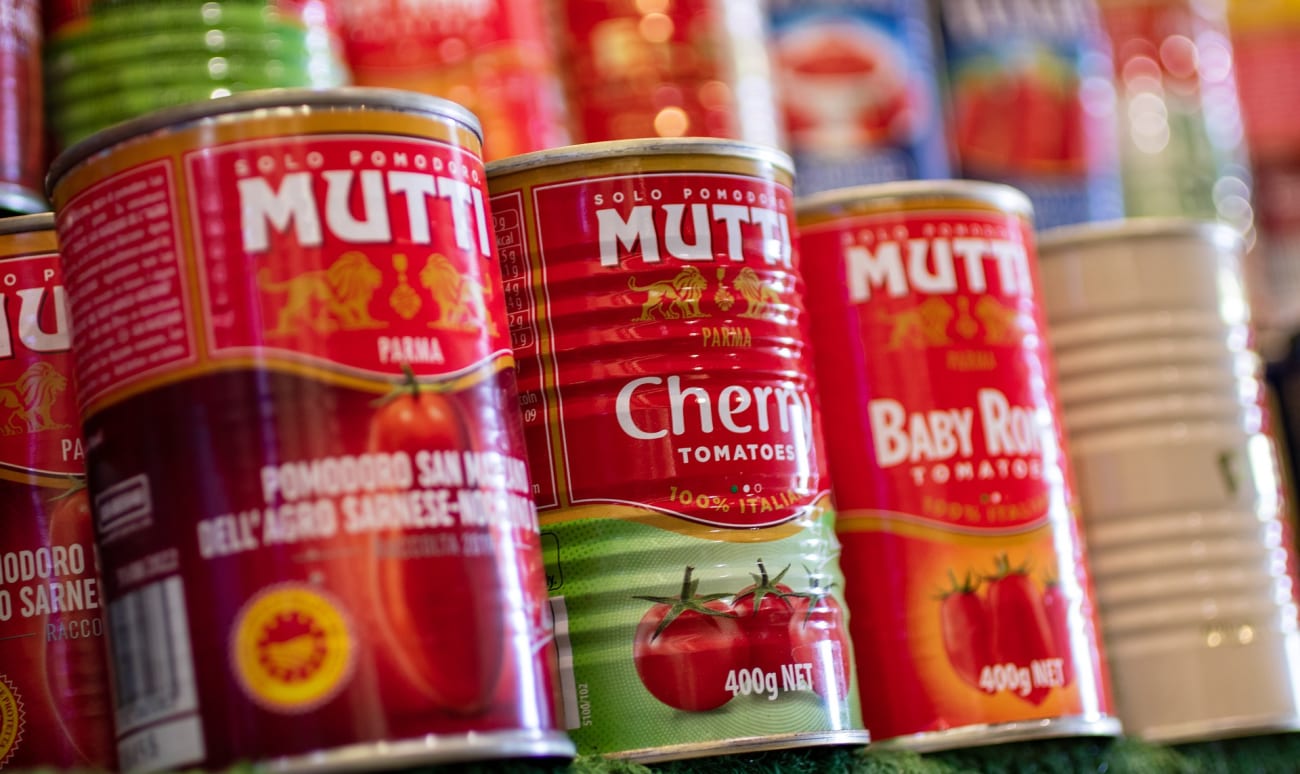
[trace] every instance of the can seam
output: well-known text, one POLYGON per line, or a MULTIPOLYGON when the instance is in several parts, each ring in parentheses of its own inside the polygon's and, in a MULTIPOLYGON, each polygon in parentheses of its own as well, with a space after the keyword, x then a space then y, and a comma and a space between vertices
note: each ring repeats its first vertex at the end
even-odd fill
POLYGON ((617 140, 573 145, 533 152, 491 162, 485 166, 488 177, 503 176, 570 163, 612 160, 626 157, 688 155, 731 156, 768 163, 789 174, 795 174, 794 163, 790 156, 783 151, 769 146, 744 141, 698 137, 617 140))
POLYGON ((795 208, 800 217, 867 200, 874 203, 891 200, 904 201, 942 197, 958 197, 987 204, 1032 218, 1034 213, 1032 202, 1025 193, 1009 185, 994 182, 952 179, 905 181, 854 186, 816 193, 797 200, 795 208))

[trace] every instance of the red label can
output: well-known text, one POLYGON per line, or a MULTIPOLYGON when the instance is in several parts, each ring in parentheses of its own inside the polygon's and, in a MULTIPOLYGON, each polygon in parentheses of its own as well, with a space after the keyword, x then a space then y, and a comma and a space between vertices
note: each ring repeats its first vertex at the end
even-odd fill
POLYGON ((160 113, 88 141, 56 163, 52 177, 75 329, 87 344, 76 353, 117 680, 118 743, 124 770, 152 770, 192 765, 219 768, 241 760, 272 760, 291 768, 363 755, 386 767, 433 760, 570 754, 573 746, 555 727, 551 696, 553 656, 538 542, 476 125, 468 111, 433 97, 377 90, 267 92, 160 113))
POLYGON ((1066 457, 1039 297, 1029 201, 1014 189, 978 183, 899 184, 835 191, 800 202, 799 217, 812 317, 813 346, 825 408, 836 417, 826 432, 836 492, 849 606, 862 680, 890 701, 863 702, 864 717, 875 737, 922 750, 1053 736, 1116 734, 1078 526, 1070 467, 1066 457))
POLYGON ((357 85, 399 88, 446 97, 466 106, 483 122, 486 159, 491 160, 562 145, 568 142, 567 118, 556 59, 547 36, 541 4, 528 0, 473 0, 469 2, 438 0, 366 0, 340 3, 344 41, 353 80, 357 85))
POLYGON ((35 0, 0 0, 0 210, 29 213, 47 209, 42 192, 42 182, 47 160, 44 142, 41 53, 42 34, 39 2, 35 0))
POLYGON ((99 575, 88 499, 84 484, 84 453, 76 407, 67 307, 52 214, 0 220, 0 268, 6 288, 0 298, 3 323, 0 334, 0 664, 0 769, 38 767, 112 769, 115 761, 99 575))

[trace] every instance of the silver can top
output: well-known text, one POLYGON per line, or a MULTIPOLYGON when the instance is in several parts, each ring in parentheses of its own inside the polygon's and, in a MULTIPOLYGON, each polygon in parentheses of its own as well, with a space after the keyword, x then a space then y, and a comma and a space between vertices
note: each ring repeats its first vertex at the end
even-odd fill
POLYGON ((902 202, 943 197, 982 203, 1033 219, 1033 206, 1027 195, 1015 188, 1003 184, 968 180, 920 180, 856 186, 830 190, 802 197, 796 201, 796 212, 802 216, 867 200, 875 202, 897 201, 902 202))
POLYGON ((35 214, 0 218, 0 235, 54 230, 55 226, 54 213, 47 212, 35 214))
POLYGON ((1245 243, 1243 235, 1235 228, 1222 222, 1175 217, 1144 217, 1065 226, 1045 230, 1038 235, 1039 256, 1046 258, 1054 253, 1085 246, 1095 246, 1099 243, 1145 239, 1190 238, 1204 240, 1225 249, 1237 251, 1244 249, 1245 243))
POLYGON ((789 155, 773 147, 743 141, 698 137, 656 138, 621 140, 573 145, 514 156, 489 163, 486 168, 489 177, 503 176, 524 171, 578 162, 650 156, 681 155, 723 156, 749 159, 769 164, 789 174, 794 174, 794 163, 789 155))

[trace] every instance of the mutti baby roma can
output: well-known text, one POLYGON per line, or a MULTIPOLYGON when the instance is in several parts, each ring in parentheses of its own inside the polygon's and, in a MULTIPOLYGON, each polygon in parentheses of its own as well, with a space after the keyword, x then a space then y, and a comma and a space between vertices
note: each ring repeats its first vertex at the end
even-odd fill
POLYGON ((256 761, 289 770, 373 769, 422 762, 573 753, 553 716, 553 646, 495 247, 491 235, 477 121, 467 111, 438 98, 383 90, 285 91, 216 100, 154 114, 89 139, 57 159, 51 174, 77 350, 75 354, 116 681, 116 729, 123 770, 144 771, 256 761))
POLYGON ((84 459, 73 375, 67 307, 52 214, 0 219, 0 415, 0 769, 69 768, 112 769, 116 761, 101 604, 103 599, 93 539, 90 506, 84 483, 84 459))
POLYGON ((555 150, 489 164, 489 184, 520 381, 521 399, 561 663, 564 717, 580 751, 649 761, 794 746, 864 743, 829 493, 793 226, 790 160, 778 151, 728 141, 693 139, 613 142, 555 150))
POLYGON ((1078 526, 1071 472, 1065 454, 1039 296, 1029 201, 1014 189, 983 183, 897 183, 831 192, 800 201, 799 223, 812 318, 813 343, 824 407, 837 418, 826 429, 839 516, 838 526, 860 678, 873 690, 862 711, 874 738, 921 750, 1059 736, 1117 734, 1078 526))

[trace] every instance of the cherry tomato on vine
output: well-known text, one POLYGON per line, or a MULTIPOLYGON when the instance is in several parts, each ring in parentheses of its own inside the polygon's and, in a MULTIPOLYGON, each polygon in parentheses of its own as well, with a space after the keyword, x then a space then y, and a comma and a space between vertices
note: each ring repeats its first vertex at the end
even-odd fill
POLYGON ((838 601, 825 589, 796 597, 793 601, 794 613, 787 624, 792 657, 796 663, 805 664, 811 663, 813 688, 821 696, 833 702, 847 698, 852 674, 851 655, 843 611, 838 601))
MULTIPOLYGON (((788 571, 788 566, 771 579, 761 558, 757 563, 760 571, 758 575, 750 574, 755 582, 738 592, 734 598, 731 607, 748 639, 751 653, 751 666, 760 668, 766 672, 780 674, 782 667, 790 667, 793 663, 793 646, 792 631, 803 629, 795 621, 798 611, 794 602, 801 598, 791 587, 781 582, 788 571)), ((808 610, 805 604, 801 610, 808 610)))
POLYGON ((945 652, 951 665, 960 678, 971 686, 985 690, 980 684, 980 676, 983 669, 993 664, 990 627, 987 608, 983 599, 977 594, 979 582, 968 572, 961 583, 950 569, 949 574, 951 588, 940 594, 940 629, 945 652))

